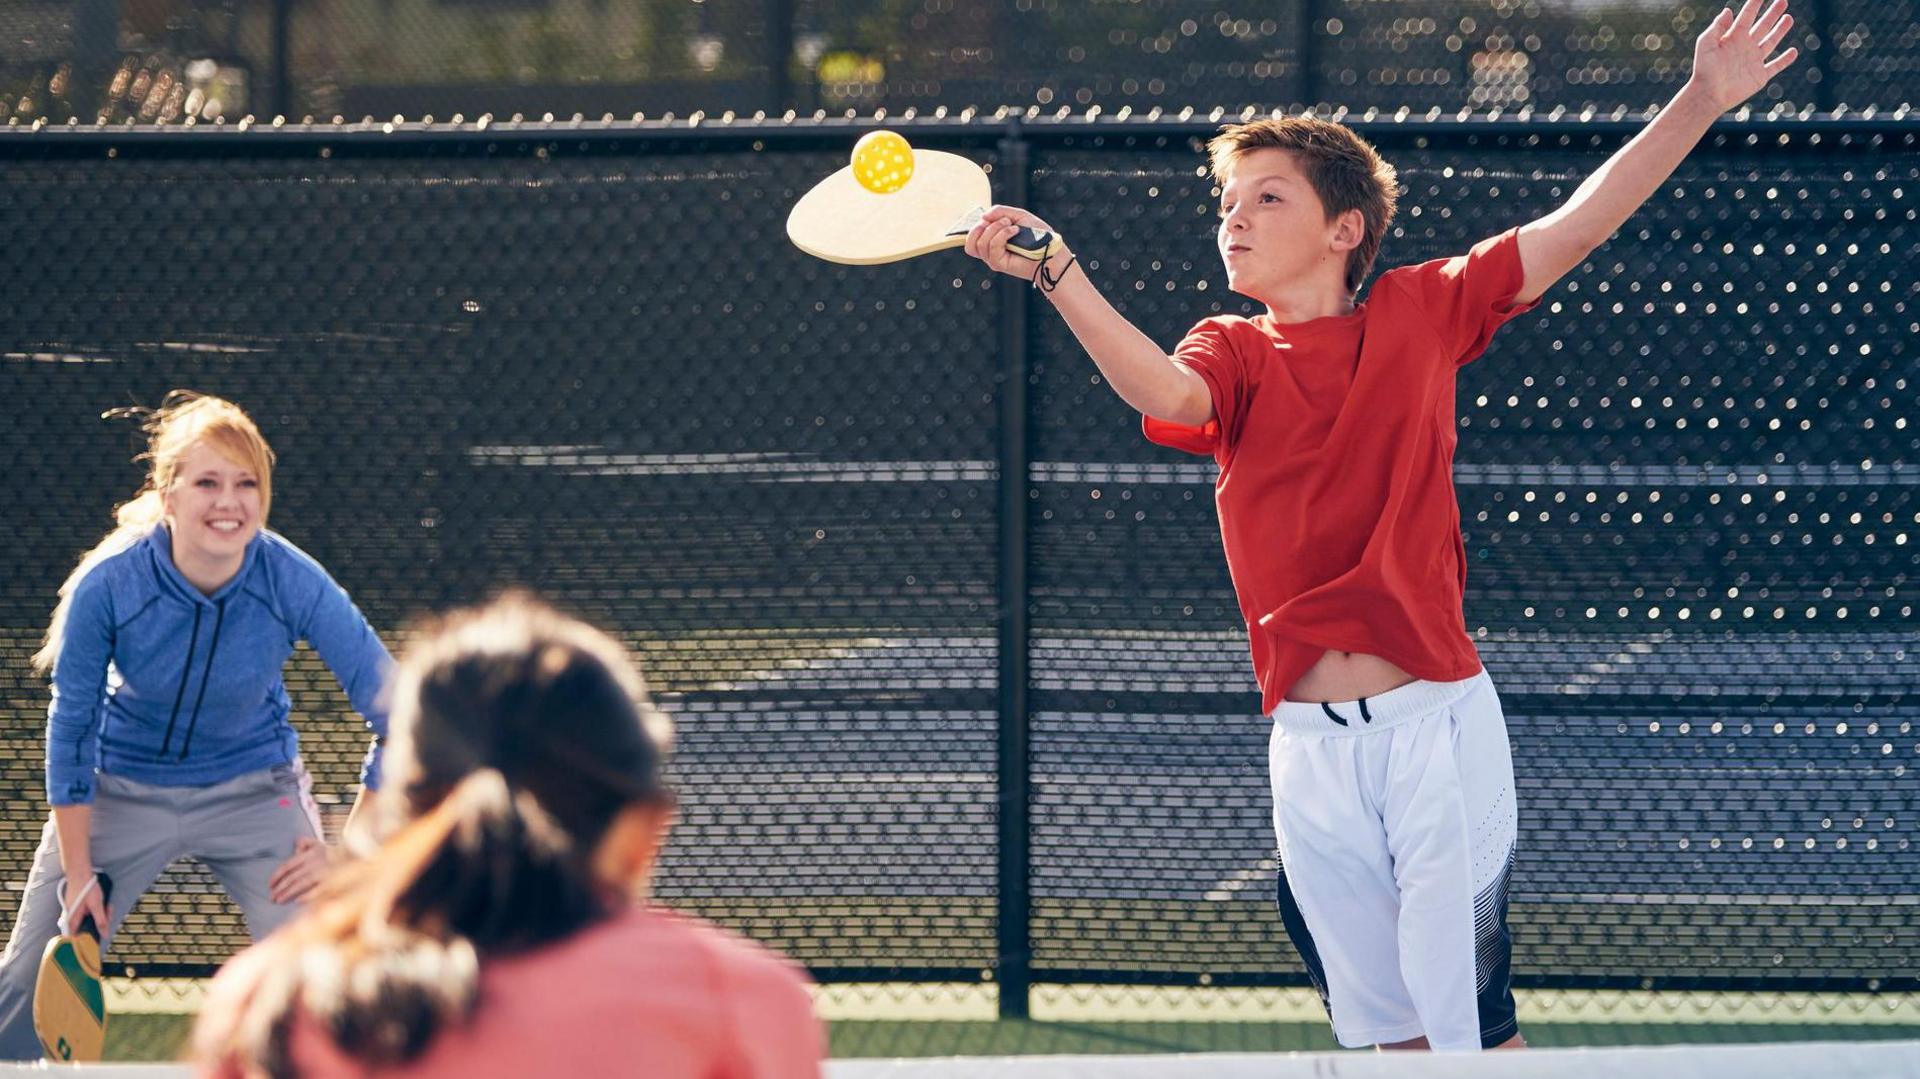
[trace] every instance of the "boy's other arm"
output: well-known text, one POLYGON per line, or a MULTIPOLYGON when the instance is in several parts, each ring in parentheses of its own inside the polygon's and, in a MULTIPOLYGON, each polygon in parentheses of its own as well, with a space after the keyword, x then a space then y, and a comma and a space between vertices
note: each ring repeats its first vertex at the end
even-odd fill
MULTIPOLYGON (((1132 407, 1145 414, 1182 425, 1200 427, 1213 417, 1212 397, 1205 380, 1187 366, 1180 364, 1112 307, 1091 282, 1082 263, 1069 261, 1072 252, 1063 245, 1048 261, 1049 274, 1060 274, 1058 285, 1046 294, 1115 392, 1132 407)), ((1013 207, 993 206, 968 236, 965 251, 995 270, 1031 282, 1040 265, 1006 251, 1006 242, 1020 226, 1050 231, 1050 226, 1029 212, 1013 207)))
POLYGON ((1519 229, 1518 246, 1525 277, 1515 304, 1531 303, 1605 241, 1664 183, 1718 117, 1754 94, 1797 58, 1796 47, 1772 55, 1793 23, 1786 0, 1773 0, 1762 12, 1759 0, 1746 0, 1737 13, 1725 8, 1696 40, 1692 76, 1659 115, 1588 178, 1561 207, 1519 229))

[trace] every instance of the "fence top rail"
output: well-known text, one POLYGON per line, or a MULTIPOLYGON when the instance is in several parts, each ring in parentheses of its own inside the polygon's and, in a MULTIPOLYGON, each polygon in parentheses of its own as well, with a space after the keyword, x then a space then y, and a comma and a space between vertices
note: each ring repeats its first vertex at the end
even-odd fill
MULTIPOLYGON (((162 151, 316 146, 412 148, 428 145, 589 140, 602 146, 626 144, 839 144, 855 134, 878 128, 901 129, 917 139, 947 143, 983 143, 1014 135, 1040 146, 1078 143, 1090 137, 1194 139, 1209 136, 1224 124, 1290 114, 1282 111, 1195 109, 1102 112, 1097 108, 1078 113, 1011 109, 827 115, 706 114, 588 118, 521 115, 377 120, 246 118, 234 123, 110 124, 15 122, 0 127, 0 157, 60 147, 94 148, 136 146, 162 151)), ((1657 110, 1555 108, 1550 110, 1485 111, 1316 109, 1311 114, 1335 120, 1375 139, 1547 138, 1559 143, 1574 135, 1606 140, 1636 133, 1657 110)), ((1920 111, 1906 104, 1896 109, 1738 109, 1716 124, 1714 133, 1724 138, 1835 137, 1830 145, 1877 149, 1920 146, 1920 111)))

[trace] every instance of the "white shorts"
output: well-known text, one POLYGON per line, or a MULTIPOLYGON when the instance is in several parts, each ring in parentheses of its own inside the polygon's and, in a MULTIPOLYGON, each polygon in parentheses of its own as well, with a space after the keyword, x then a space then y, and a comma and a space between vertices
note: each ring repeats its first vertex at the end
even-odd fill
POLYGON ((1418 681, 1362 701, 1324 705, 1284 701, 1275 713, 1269 753, 1280 870, 1278 892, 1282 918, 1328 1011, 1337 1040, 1350 1048, 1425 1036, 1436 1050, 1474 1050, 1499 1044, 1517 1033, 1510 982, 1511 939, 1506 926, 1507 891, 1517 831, 1513 771, 1503 713, 1491 679, 1484 673, 1453 684, 1418 681))

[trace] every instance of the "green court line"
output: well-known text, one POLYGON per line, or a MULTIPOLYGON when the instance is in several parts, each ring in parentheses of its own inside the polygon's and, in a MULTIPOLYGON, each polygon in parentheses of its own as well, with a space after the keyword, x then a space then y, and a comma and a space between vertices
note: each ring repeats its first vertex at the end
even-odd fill
MULTIPOLYGON (((1027 1020, 955 1021, 840 1020, 829 1023, 830 1052, 836 1058, 1175 1053, 1180 1052, 1314 1052, 1338 1049, 1325 1022, 1058 1022, 1027 1020)), ((1906 1039, 1920 1038, 1920 1023, 1856 1023, 1841 1021, 1784 1023, 1590 1022, 1534 1022, 1522 1026, 1527 1039, 1537 1048, 1906 1039)), ((105 1059, 122 1062, 174 1060, 182 1053, 192 1018, 191 1014, 137 1013, 117 1015, 109 1026, 105 1059)))

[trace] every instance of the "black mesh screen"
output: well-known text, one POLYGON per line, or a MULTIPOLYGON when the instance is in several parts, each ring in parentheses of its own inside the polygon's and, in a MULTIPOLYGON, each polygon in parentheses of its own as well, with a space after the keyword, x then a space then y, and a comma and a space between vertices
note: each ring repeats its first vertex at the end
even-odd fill
MULTIPOLYGON (((993 300, 976 275, 938 258, 862 275, 804 258, 783 240, 784 208, 840 155, 754 152, 742 145, 683 154, 631 143, 615 153, 476 143, 418 157, 282 156, 6 162, 0 186, 11 258, 3 291, 8 497, 44 505, 16 529, 20 553, 7 574, 10 872, 21 873, 39 808, 40 687, 23 664, 62 573, 139 481, 130 431, 95 415, 184 384, 241 400, 263 422, 282 458, 273 524, 328 565, 382 630, 400 629, 409 614, 511 581, 529 585, 623 634, 680 717, 684 816, 662 893, 729 919, 819 965, 991 965, 994 605, 992 354, 973 346, 992 326, 993 300)), ((309 749, 340 800, 362 741, 323 668, 309 661, 298 672, 309 749)), ((211 962, 237 939, 227 919, 220 939, 128 929, 124 963, 211 962)))
MULTIPOLYGON (((232 0, 16 0, 0 12, 0 116, 159 121, 282 114, 292 117, 542 116, 722 113, 1024 108, 1086 110, 1276 107, 1320 102, 1354 109, 1641 108, 1668 101, 1690 70, 1693 41, 1721 5, 1557 0, 1153 0, 1016 0, 1003 4, 940 0, 635 0, 575 4, 566 0, 232 0)), ((1756 99, 1757 105, 1896 109, 1913 101, 1920 60, 1920 13, 1912 0, 1803 0, 1791 37, 1803 58, 1756 99)))
MULTIPOLYGON (((1457 481, 1470 562, 1467 619, 1503 695, 1514 742, 1523 817, 1513 896, 1517 971, 1562 983, 1911 976, 1906 890, 1913 875, 1913 700, 1901 668, 1913 661, 1914 418, 1913 159, 1786 154, 1770 139, 1694 157, 1631 224, 1460 375, 1457 481)), ((1121 981, 1144 970, 1263 978, 1284 946, 1273 903, 1264 724, 1252 723, 1246 647, 1211 512, 1212 462, 1142 447, 1136 419, 1097 378, 1058 319, 1043 313, 1035 422, 1035 965, 1095 969, 1121 981)), ((1154 338, 1171 343, 1200 316, 1252 309, 1221 288, 1206 224, 1211 190, 1189 150, 1131 152, 1107 140, 1043 155, 1035 189, 1108 292, 1154 338)), ((1383 265, 1437 258, 1555 207, 1604 156, 1594 149, 1488 150, 1447 143, 1385 146, 1407 189, 1383 265)))
MULTIPOLYGON (((411 141, 312 136, 112 141, 21 136, 0 144, 0 483, 16 514, 3 606, 0 865, 18 882, 42 822, 43 684, 25 668, 58 582, 138 482, 131 429, 96 415, 186 385, 236 398, 256 414, 281 455, 273 524, 327 565, 395 643, 410 614, 513 582, 533 586, 629 640, 681 726, 675 774, 685 805, 659 888, 668 901, 737 926, 838 980, 974 976, 1001 963, 1000 736, 1000 295, 976 265, 949 253, 882 268, 841 268, 800 256, 781 234, 787 207, 842 158, 853 135, 682 129, 587 136, 560 130, 411 141)), ((1739 127, 1693 157, 1641 214, 1460 376, 1457 480, 1470 562, 1467 620, 1506 702, 1523 803, 1513 899, 1517 974, 1535 984, 1916 987, 1913 700, 1915 491, 1916 149, 1909 125, 1739 127)), ((1030 641, 1031 965, 1040 980, 1298 982, 1274 909, 1265 738, 1211 507, 1211 463, 1149 446, 1052 312, 1029 315, 1029 589, 1030 641)), ((1030 127, 1032 204, 1068 235, 1109 297, 1158 341, 1246 302, 1225 291, 1210 239, 1213 199, 1192 126, 1030 127)), ((1619 140, 1611 127, 1443 124, 1371 127, 1409 188, 1383 266, 1449 253, 1558 204, 1619 140)), ((147 970, 206 968, 243 939, 209 877, 183 869, 144 901, 114 957, 147 970)), ((323 798, 343 807, 362 740, 329 675, 304 653, 290 677, 323 798)), ((995 159, 987 126, 966 142, 930 132, 917 141, 995 159)))

